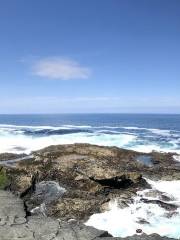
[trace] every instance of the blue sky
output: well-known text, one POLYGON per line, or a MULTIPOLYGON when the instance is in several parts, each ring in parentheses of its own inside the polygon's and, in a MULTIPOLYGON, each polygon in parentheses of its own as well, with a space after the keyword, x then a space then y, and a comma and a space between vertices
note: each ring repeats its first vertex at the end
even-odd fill
POLYGON ((29 1, 19 0, 0 0, 0 113, 32 113, 97 112, 176 113, 180 113, 180 0, 174 0, 74 0, 33 0, 29 1))

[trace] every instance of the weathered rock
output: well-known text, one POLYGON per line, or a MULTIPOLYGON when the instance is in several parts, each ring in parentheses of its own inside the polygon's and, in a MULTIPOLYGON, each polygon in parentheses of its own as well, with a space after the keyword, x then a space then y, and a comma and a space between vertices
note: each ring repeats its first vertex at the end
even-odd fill
MULTIPOLYGON (((147 154, 143 154, 143 156, 150 156, 153 164, 150 166, 136 160, 142 153, 110 147, 103 147, 86 144, 74 144, 68 145, 51 146, 33 153, 33 157, 28 157, 20 161, 13 161, 15 167, 7 166, 1 169, 0 178, 0 183, 3 182, 2 187, 8 189, 21 196, 22 200, 18 199, 8 192, 0 191, 0 214, 1 218, 0 225, 0 235, 2 240, 17 239, 21 238, 27 240, 36 239, 41 240, 51 239, 72 240, 94 240, 113 239, 106 231, 100 231, 90 227, 85 226, 80 222, 96 212, 100 212, 108 209, 108 204, 112 199, 116 199, 118 206, 123 208, 132 203, 133 199, 137 191, 150 187, 143 177, 147 177, 151 179, 175 180, 180 179, 180 167, 173 159, 172 154, 157 153, 147 154), (35 216, 29 216, 32 209, 35 216), (49 217, 46 217, 40 214, 42 212, 49 217)), ((158 204, 168 210, 171 214, 175 214, 176 206, 168 203, 170 199, 161 193, 157 191, 146 197, 157 196, 159 200, 152 201, 145 198, 144 202, 158 204)), ((143 234, 125 238, 128 240, 152 240, 169 239, 167 238, 162 238, 158 235, 152 235, 148 236, 143 234)), ((143 219, 141 219, 142 223, 149 224, 143 219)))
MULTIPOLYGON (((11 194, 13 193, 0 190, 0 240, 16 240, 20 239, 27 240, 116 240, 122 240, 122 238, 113 238, 108 232, 95 229, 96 228, 86 226, 75 221, 70 223, 53 219, 49 217, 33 216, 26 216, 24 209, 23 201, 11 194)), ((169 240, 169 238, 159 236, 155 234, 151 235, 146 235, 144 234, 139 236, 137 235, 130 237, 124 239, 127 240, 169 240)))
POLYGON ((66 192, 65 188, 60 187, 58 183, 53 181, 43 181, 38 183, 37 183, 35 188, 34 195, 33 197, 39 199, 39 201, 49 204, 50 203, 53 201, 57 200, 61 197, 62 197, 65 192, 66 192))
POLYGON ((156 198, 159 199, 163 201, 167 201, 166 202, 174 200, 174 199, 171 198, 167 196, 161 192, 154 189, 150 190, 143 195, 146 197, 156 198))
POLYGON ((24 208, 23 201, 13 195, 9 192, 4 191, 0 190, 0 240, 16 240, 20 239, 27 240, 50 240, 54 239, 59 240, 92 240, 98 237, 108 237, 112 236, 105 231, 101 231, 78 223, 73 224, 64 222, 60 222, 54 219, 45 217, 38 217, 40 216, 33 217, 31 216, 27 217, 24 208))
POLYGON ((169 211, 173 211, 177 210, 178 206, 174 205, 175 204, 166 203, 160 200, 155 200, 151 199, 141 198, 141 201, 145 203, 147 203, 156 204, 165 209, 169 211))
POLYGON ((137 193, 135 191, 150 187, 142 177, 143 176, 158 179, 180 179, 180 173, 179 169, 175 164, 175 162, 170 154, 152 153, 151 155, 145 154, 142 156, 150 156, 157 164, 150 167, 136 161, 137 157, 142 155, 142 153, 121 149, 114 147, 104 147, 85 144, 74 144, 70 145, 61 145, 48 147, 33 153, 33 158, 15 163, 17 168, 7 168, 7 173, 11 178, 10 190, 20 194, 23 198, 29 211, 38 206, 41 207, 44 202, 47 216, 54 216, 69 219, 73 218, 80 219, 85 219, 93 213, 103 211, 103 209, 108 208, 108 202, 112 199, 117 198, 120 207, 124 207, 131 202, 132 197, 137 193), (38 193, 38 187, 44 183, 49 181, 59 185, 60 188, 66 189, 66 193, 62 196, 57 196, 52 186, 47 187, 54 204, 48 204, 47 193, 38 193), (125 194, 128 197, 124 198, 125 194))
POLYGON ((25 157, 26 155, 25 154, 21 154, 7 153, 0 153, 0 161, 6 161, 15 159, 25 157))
POLYGON ((6 170, 2 167, 0 167, 0 189, 4 189, 10 184, 10 180, 6 173, 6 170))

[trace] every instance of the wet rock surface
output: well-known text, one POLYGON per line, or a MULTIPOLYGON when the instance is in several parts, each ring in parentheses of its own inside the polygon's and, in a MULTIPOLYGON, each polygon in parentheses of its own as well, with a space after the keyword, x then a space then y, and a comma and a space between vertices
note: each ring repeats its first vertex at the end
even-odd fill
MULTIPOLYGON (((41 231, 48 231, 48 227, 44 228, 48 221, 59 228, 61 222, 61 229, 52 233, 48 239, 98 239, 100 235, 95 236, 91 231, 95 231, 99 234, 99 230, 88 230, 85 228, 94 229, 82 225, 92 214, 102 212, 108 210, 109 201, 116 199, 119 207, 124 208, 128 206, 132 202, 136 192, 151 187, 146 181, 146 177, 155 180, 180 180, 180 166, 173 160, 173 154, 157 153, 145 154, 113 147, 103 147, 86 144, 73 144, 71 145, 65 145, 51 146, 35 152, 29 157, 27 156, 19 161, 14 161, 13 167, 8 165, 1 167, 0 176, 3 175, 3 184, 0 183, 1 189, 7 189, 19 196, 21 203, 26 211, 21 209, 22 218, 28 226, 23 225, 21 229, 23 235, 27 228, 31 235, 25 239, 47 239, 39 237, 38 233, 35 235, 36 230, 32 230, 39 224, 40 228, 45 229, 41 231), (143 161, 137 161, 141 156, 151 160, 151 164, 143 163, 143 161), (83 235, 81 236, 73 232, 80 228, 90 237, 83 235), (57 238, 57 233, 61 232, 61 238, 57 238), (61 219, 59 221, 54 219, 61 219)), ((167 210, 172 211, 176 211, 176 206, 168 203, 169 199, 161 193, 151 191, 152 195, 159 195, 163 197, 158 200, 150 200, 142 197, 142 202, 157 204, 167 210)), ((141 235, 143 239, 162 239, 156 236, 149 238, 145 235, 141 235)), ((102 231, 102 240, 105 233, 108 240, 108 234, 102 231)), ((139 239, 138 235, 131 239, 139 239)), ((16 232, 16 224, 13 232, 16 232)))
POLYGON ((4 161, 11 160, 24 157, 28 155, 24 154, 20 154, 8 153, 1 153, 0 156, 0 161, 4 161))
POLYGON ((91 227, 88 227, 84 225, 76 223, 77 224, 62 222, 51 218, 39 216, 26 216, 26 213, 24 209, 24 205, 22 200, 15 196, 11 193, 6 191, 0 190, 0 240, 15 240, 19 239, 28 240, 49 240, 53 239, 60 240, 90 240, 98 238, 111 236, 106 232, 97 230, 91 227))
POLYGON ((177 210, 178 206, 177 206, 173 204, 167 203, 160 200, 152 200, 144 198, 141 198, 140 202, 141 201, 145 203, 156 204, 165 209, 166 210, 172 211, 177 210))
MULTIPOLYGON (((86 226, 77 222, 73 222, 69 223, 54 219, 49 217, 35 216, 27 216, 24 207, 23 201, 8 191, 0 190, 0 240, 16 240, 20 239, 27 240, 85 240, 105 240, 122 239, 120 238, 114 238, 109 234, 105 231, 101 231, 91 227, 86 226)), ((169 239, 167 238, 162 238, 157 235, 153 237, 144 235, 142 237, 138 237, 138 236, 126 239, 138 239, 152 240, 169 239)))
MULTIPOLYGON (((88 217, 94 213, 102 212, 106 207, 111 199, 117 199, 120 206, 125 207, 128 202, 133 198, 137 191, 150 187, 144 178, 168 180, 180 179, 180 168, 177 167, 172 154, 158 153, 154 152, 150 154, 144 154, 132 151, 121 149, 114 147, 104 147, 87 144, 74 144, 70 145, 58 145, 48 147, 33 153, 30 159, 27 158, 16 162, 14 168, 5 167, 10 183, 8 188, 12 191, 20 195, 23 199, 29 212, 38 207, 45 212, 46 215, 60 218, 66 220, 74 218, 75 219, 85 221, 88 217), (156 163, 150 166, 141 162, 137 161, 141 156, 145 157, 156 163), (64 189, 63 195, 59 189, 64 189)), ((168 209, 168 204, 159 203, 168 209)))
POLYGON ((11 167, 15 167, 16 163, 20 161, 27 160, 31 160, 32 158, 32 156, 23 154, 19 154, 7 153, 3 153, 5 154, 0 154, 0 165, 3 166, 11 167))

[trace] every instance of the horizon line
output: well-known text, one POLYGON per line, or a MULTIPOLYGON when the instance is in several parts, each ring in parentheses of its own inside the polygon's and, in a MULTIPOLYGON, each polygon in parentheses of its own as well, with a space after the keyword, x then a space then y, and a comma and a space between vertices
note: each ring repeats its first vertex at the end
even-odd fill
POLYGON ((141 114, 146 115, 180 115, 180 113, 169 113, 165 112, 160 113, 148 112, 150 113, 136 112, 98 112, 100 113, 96 112, 89 112, 85 113, 81 112, 68 112, 56 113, 58 112, 54 113, 49 113, 43 112, 45 113, 0 113, 0 115, 61 115, 66 114, 68 115, 75 114, 73 115, 77 114, 81 115, 96 114, 132 114, 132 115, 136 114, 143 115, 141 114))

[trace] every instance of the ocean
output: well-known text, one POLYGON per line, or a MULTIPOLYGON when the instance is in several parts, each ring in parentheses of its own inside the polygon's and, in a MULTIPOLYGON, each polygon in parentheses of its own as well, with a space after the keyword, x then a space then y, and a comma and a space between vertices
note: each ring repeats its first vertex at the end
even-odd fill
POLYGON ((34 150, 40 149, 49 145, 60 144, 83 143, 88 143, 109 146, 115 146, 135 150, 142 152, 160 151, 169 152, 174 152, 180 154, 180 115, 154 114, 35 114, 30 115, 0 115, 0 152, 29 153, 34 150))
MULTIPOLYGON (((115 146, 128 149, 136 150, 142 152, 160 151, 165 152, 174 152, 176 161, 180 161, 180 115, 154 114, 61 114, 47 115, 0 115, 0 152, 29 153, 32 151, 51 145, 57 144, 88 143, 109 146, 115 146)), ((165 236, 179 239, 180 235, 180 181, 156 181, 145 179, 151 185, 152 189, 146 189, 137 193, 132 202, 128 207, 122 209, 118 207, 116 200, 110 202, 110 210, 102 213, 93 214, 85 224, 104 230, 106 230, 114 236, 119 237, 125 237, 130 236, 136 233, 136 229, 141 229, 143 226, 143 232, 148 234, 155 233, 165 236), (157 204, 147 204, 141 201, 141 198, 145 196, 148 198, 146 194, 152 191, 161 192, 172 200, 169 202, 178 206, 176 213, 169 217, 169 212, 162 208, 157 204), (148 222, 142 226, 138 221, 140 218, 148 222)))

